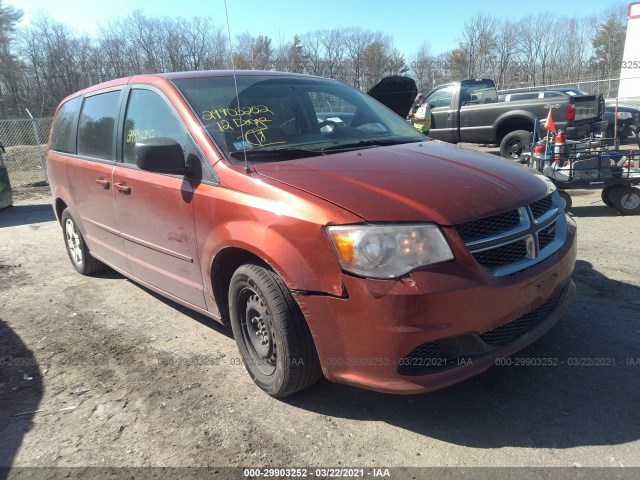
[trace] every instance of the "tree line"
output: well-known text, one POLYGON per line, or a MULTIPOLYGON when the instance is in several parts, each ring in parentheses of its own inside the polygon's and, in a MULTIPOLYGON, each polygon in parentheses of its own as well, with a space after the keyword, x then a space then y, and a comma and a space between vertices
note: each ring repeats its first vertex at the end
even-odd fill
POLYGON ((176 18, 155 18, 137 10, 125 18, 101 24, 95 38, 77 34, 64 24, 42 16, 27 26, 18 28, 23 12, 0 1, 0 118, 22 117, 26 107, 36 116, 52 115, 60 100, 79 89, 107 80, 142 73, 236 68, 290 71, 334 78, 365 91, 387 75, 412 75, 421 91, 427 91, 437 84, 456 79, 485 77, 494 79, 499 89, 584 79, 590 76, 616 76, 620 70, 626 30, 625 4, 610 8, 598 15, 569 18, 554 16, 548 13, 527 16, 519 20, 503 20, 482 13, 465 21, 455 49, 435 55, 431 50, 426 29, 425 39, 408 58, 396 48, 390 35, 359 28, 319 30, 295 35, 293 39, 275 41, 268 36, 242 33, 231 42, 223 27, 224 22, 210 17, 176 18))

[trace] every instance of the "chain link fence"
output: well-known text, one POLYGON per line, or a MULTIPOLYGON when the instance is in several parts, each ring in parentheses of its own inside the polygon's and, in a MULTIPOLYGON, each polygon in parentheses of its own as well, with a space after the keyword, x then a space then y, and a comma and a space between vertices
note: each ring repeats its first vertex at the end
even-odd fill
POLYGON ((26 119, 14 119, 0 120, 0 142, 3 161, 8 173, 12 188, 18 187, 42 185, 47 183, 46 169, 44 160, 51 122, 52 118, 28 118, 26 119))

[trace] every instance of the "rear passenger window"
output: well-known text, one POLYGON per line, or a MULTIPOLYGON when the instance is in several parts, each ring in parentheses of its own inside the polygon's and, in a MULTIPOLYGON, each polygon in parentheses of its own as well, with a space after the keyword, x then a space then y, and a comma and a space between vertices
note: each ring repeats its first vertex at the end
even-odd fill
POLYGON ((181 144, 184 149, 187 130, 180 118, 173 111, 160 95, 152 91, 143 89, 133 89, 130 94, 125 120, 123 159, 125 163, 132 164, 136 162, 134 147, 136 143, 150 138, 163 137, 171 138, 181 144))
POLYGON ((56 118, 55 124, 52 131, 50 142, 51 149, 62 152, 69 153, 75 153, 76 148, 75 123, 77 118, 77 114, 82 97, 77 97, 65 103, 60 109, 56 118))
POLYGON ((118 90, 92 96, 85 98, 81 113, 78 131, 78 154, 80 155, 109 160, 114 160, 114 132, 119 104, 120 91, 118 90))

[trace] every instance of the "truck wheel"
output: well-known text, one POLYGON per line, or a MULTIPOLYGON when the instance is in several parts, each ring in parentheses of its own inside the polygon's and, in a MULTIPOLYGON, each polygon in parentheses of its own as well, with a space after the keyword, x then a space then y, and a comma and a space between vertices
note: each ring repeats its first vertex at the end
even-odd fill
POLYGON ((606 185, 602 191, 601 196, 603 202, 608 206, 614 208, 614 198, 617 191, 625 187, 618 185, 606 185))
POLYGON ((614 192, 613 204, 614 208, 624 215, 634 215, 640 213, 640 189, 633 187, 621 188, 614 192))
POLYGON ((571 208, 572 204, 572 199, 571 197, 566 191, 562 190, 558 190, 559 196, 565 212, 569 212, 571 208))
POLYGON ((245 264, 237 269, 230 282, 229 295, 230 320, 234 336, 244 365, 254 382, 269 395, 280 398, 293 394, 315 383, 320 378, 320 364, 311 334, 304 318, 287 287, 279 276, 272 271, 257 265, 245 264))
POLYGON ((500 153, 502 157, 513 160, 521 161, 525 158, 523 155, 529 148, 532 141, 532 137, 531 133, 524 130, 517 130, 506 135, 501 142, 500 147, 500 153))

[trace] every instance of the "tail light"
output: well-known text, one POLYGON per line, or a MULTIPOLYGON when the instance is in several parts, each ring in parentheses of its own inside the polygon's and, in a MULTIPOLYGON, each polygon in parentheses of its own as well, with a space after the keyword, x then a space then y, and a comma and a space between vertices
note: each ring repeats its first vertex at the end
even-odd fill
POLYGON ((575 104, 569 104, 566 111, 565 116, 566 120, 571 121, 575 120, 576 112, 575 104))

